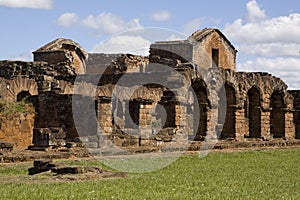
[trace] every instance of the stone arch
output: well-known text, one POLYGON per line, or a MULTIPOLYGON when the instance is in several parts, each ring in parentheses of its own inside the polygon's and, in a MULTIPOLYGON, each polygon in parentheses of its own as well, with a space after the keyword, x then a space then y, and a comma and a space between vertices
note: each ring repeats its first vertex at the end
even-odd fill
POLYGON ((274 138, 281 138, 285 137, 285 110, 284 112, 285 107, 283 93, 279 91, 275 91, 271 96, 270 106, 271 110, 270 117, 270 131, 274 138))
POLYGON ((195 80, 192 84, 192 89, 193 89, 197 99, 198 107, 197 109, 194 104, 192 111, 195 111, 193 112, 194 126, 194 136, 195 136, 194 140, 200 140, 204 138, 206 136, 207 132, 207 114, 209 106, 208 94, 207 89, 205 85, 203 80, 195 80))
POLYGON ((98 86, 97 88, 97 92, 98 96, 103 96, 110 97, 114 96, 112 94, 113 89, 114 89, 112 84, 108 84, 106 85, 98 86))
POLYGON ((21 92, 17 94, 17 102, 23 101, 24 100, 28 100, 29 97, 30 99, 31 95, 29 91, 21 91, 21 92))
POLYGON ((249 137, 253 138, 257 138, 261 137, 261 95, 259 89, 256 87, 254 86, 250 88, 247 93, 247 96, 244 107, 245 111, 245 119, 249 120, 248 121, 249 131, 249 137))
POLYGON ((223 127, 220 136, 221 139, 234 138, 236 137, 235 130, 235 121, 236 101, 236 93, 234 87, 232 87, 229 83, 225 83, 224 87, 225 91, 221 89, 218 94, 219 96, 219 106, 220 106, 218 110, 218 124, 223 124, 223 127), (221 93, 225 92, 225 95, 221 93), (223 120, 225 116, 225 121, 223 121, 223 120), (226 98, 223 97, 226 96, 226 98))
POLYGON ((25 91, 27 91, 33 96, 38 94, 38 87, 36 81, 32 79, 19 77, 17 78, 12 80, 7 83, 7 99, 13 101, 17 101, 17 96, 20 92, 25 91))

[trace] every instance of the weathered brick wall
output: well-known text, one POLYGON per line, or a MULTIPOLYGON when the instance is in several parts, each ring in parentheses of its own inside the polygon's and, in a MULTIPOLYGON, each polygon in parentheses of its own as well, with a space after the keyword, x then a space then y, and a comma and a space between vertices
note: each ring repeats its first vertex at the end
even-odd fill
POLYGON ((293 121, 295 125, 295 137, 298 139, 300 139, 300 91, 298 90, 291 90, 287 92, 290 92, 288 93, 292 95, 294 99, 293 100, 293 105, 294 103, 293 108, 294 110, 293 121))
POLYGON ((195 47, 194 52, 194 57, 193 59, 194 63, 203 68, 208 69, 208 68, 213 66, 212 59, 212 49, 218 49, 218 52, 219 62, 218 66, 225 69, 230 69, 235 71, 236 67, 235 62, 235 53, 220 35, 216 32, 214 32, 205 38, 200 44, 195 47))
POLYGON ((104 54, 98 53, 100 54, 91 53, 93 54, 89 54, 89 56, 86 62, 87 74, 113 74, 122 73, 141 72, 145 71, 145 67, 149 62, 149 61, 148 57, 141 56, 128 54, 104 54))
POLYGON ((34 112, 34 108, 30 107, 32 108, 29 108, 30 112, 19 114, 14 114, 9 116, 5 116, 1 114, 0 115, 0 141, 10 142, 14 143, 15 148, 24 148, 32 144, 32 140, 34 124, 35 115, 34 112))
POLYGON ((72 66, 67 62, 63 62, 52 64, 50 64, 46 62, 35 62, 13 61, 0 61, 0 76, 6 79, 11 79, 17 76, 27 77, 35 79, 37 79, 41 76, 45 76, 70 75, 75 75, 76 73, 75 68, 72 66))

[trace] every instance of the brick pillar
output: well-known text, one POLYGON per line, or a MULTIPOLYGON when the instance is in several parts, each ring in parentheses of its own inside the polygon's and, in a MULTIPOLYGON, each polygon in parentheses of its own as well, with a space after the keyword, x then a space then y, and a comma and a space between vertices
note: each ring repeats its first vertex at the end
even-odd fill
POLYGON ((213 105, 210 107, 212 108, 207 111, 207 133, 206 138, 209 139, 217 139, 218 136, 220 136, 222 130, 219 124, 218 123, 218 105, 213 105))
MULTIPOLYGON (((187 113, 187 104, 178 102, 179 103, 175 104, 175 124, 177 131, 176 130, 176 135, 177 141, 182 142, 184 143, 188 141, 188 137, 190 129, 189 128, 187 121, 188 114, 187 113)), ((193 124, 193 120, 191 120, 192 122, 193 124)))
POLYGON ((261 137, 263 137, 263 138, 268 140, 272 138, 272 136, 270 134, 270 109, 267 109, 261 112, 261 137))
POLYGON ((97 113, 98 127, 99 147, 101 148, 105 147, 109 145, 109 136, 111 135, 112 131, 112 106, 111 97, 106 97, 102 96, 97 98, 97 113))
POLYGON ((290 139, 294 139, 296 135, 295 132, 295 126, 293 118, 294 116, 292 110, 288 109, 287 109, 285 113, 285 137, 290 139))
POLYGON ((103 134, 106 135, 110 135, 112 131, 112 107, 111 98, 109 97, 104 97, 102 96, 98 98, 97 103, 97 116, 98 122, 103 134))
POLYGON ((244 136, 246 130, 244 129, 246 128, 245 124, 248 124, 248 121, 245 120, 245 111, 242 106, 237 106, 235 112, 235 133, 236 139, 240 141, 243 140, 244 136))
POLYGON ((153 100, 147 100, 144 99, 140 100, 140 105, 139 110, 140 108, 139 115, 139 123, 140 139, 140 143, 139 145, 143 146, 150 145, 150 139, 152 135, 152 126, 151 128, 152 122, 152 115, 151 111, 153 108, 153 100))

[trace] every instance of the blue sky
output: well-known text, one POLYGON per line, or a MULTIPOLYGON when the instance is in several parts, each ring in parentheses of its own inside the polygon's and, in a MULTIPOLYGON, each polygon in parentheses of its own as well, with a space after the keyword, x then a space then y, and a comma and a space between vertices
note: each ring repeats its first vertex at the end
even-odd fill
MULTIPOLYGON (((122 32, 136 28, 153 27, 171 29, 187 35, 198 29, 209 27, 219 28, 238 49, 237 70, 242 71, 266 71, 280 77, 288 84, 291 89, 300 89, 300 80, 297 79, 300 71, 300 0, 230 0, 206 1, 200 0, 178 1, 155 0, 151 1, 131 0, 126 1, 78 0, 0 0, 0 35, 0 59, 15 59, 28 60, 32 59, 31 52, 48 42, 61 37, 72 39, 82 45, 87 51, 91 51, 100 43, 122 32)), ((138 38, 145 46, 149 41, 138 38)), ((126 38, 129 40, 134 38, 126 38)))

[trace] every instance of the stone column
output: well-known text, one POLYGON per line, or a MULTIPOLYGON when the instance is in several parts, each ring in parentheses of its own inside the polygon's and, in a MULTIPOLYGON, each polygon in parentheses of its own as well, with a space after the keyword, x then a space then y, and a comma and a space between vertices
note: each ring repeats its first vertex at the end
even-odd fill
POLYGON ((139 122, 140 140, 139 145, 141 146, 145 146, 150 145, 152 133, 152 126, 151 128, 152 122, 152 115, 151 111, 153 108, 153 102, 155 101, 148 99, 150 100, 143 99, 141 101, 140 99, 139 116, 139 122))
POLYGON ((211 105, 211 110, 210 108, 207 112, 207 132, 206 139, 210 140, 214 139, 213 140, 217 139, 218 136, 220 136, 222 129, 218 123, 218 105, 211 105))
POLYGON ((270 109, 264 109, 261 113, 261 137, 265 139, 266 140, 271 140, 273 136, 270 135, 270 109))
POLYGON ((245 120, 245 111, 243 107, 241 106, 236 106, 235 115, 235 134, 236 138, 238 141, 242 141, 244 137, 244 134, 247 132, 245 124, 249 122, 245 120))
POLYGON ((108 146, 110 140, 109 139, 110 134, 111 136, 112 130, 112 106, 111 97, 106 97, 102 96, 97 98, 97 111, 98 129, 99 143, 99 147, 102 148, 108 146))
POLYGON ((294 118, 293 113, 294 112, 290 109, 286 109, 285 116, 285 137, 291 139, 295 139, 296 134, 295 133, 295 126, 293 116, 294 118))

